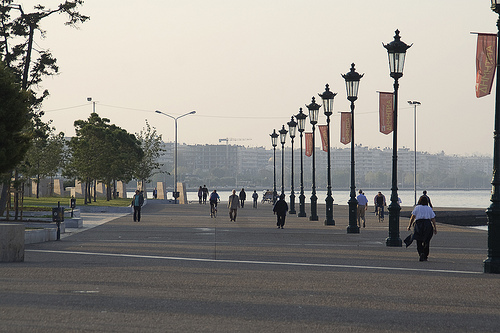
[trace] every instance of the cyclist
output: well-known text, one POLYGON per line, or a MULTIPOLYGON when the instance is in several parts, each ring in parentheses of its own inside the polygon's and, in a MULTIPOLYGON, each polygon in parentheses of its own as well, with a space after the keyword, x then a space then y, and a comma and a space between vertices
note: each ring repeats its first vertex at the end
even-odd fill
POLYGON ((209 200, 210 204, 210 216, 212 217, 216 217, 217 208, 217 204, 220 199, 219 195, 217 194, 216 190, 212 190, 214 191, 210 194, 209 200))
POLYGON ((374 198, 374 204, 376 208, 376 211, 378 211, 379 217, 379 221, 383 221, 384 219, 384 206, 386 206, 386 199, 384 195, 380 192, 378 192, 378 193, 374 198))

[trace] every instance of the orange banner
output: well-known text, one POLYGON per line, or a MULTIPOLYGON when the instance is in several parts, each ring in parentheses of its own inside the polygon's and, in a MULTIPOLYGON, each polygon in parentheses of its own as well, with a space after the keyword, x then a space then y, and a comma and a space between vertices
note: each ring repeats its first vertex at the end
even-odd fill
POLYGON ((476 84, 475 88, 476 92, 476 97, 479 98, 490 94, 495 74, 497 56, 496 52, 497 46, 497 34, 478 34, 476 57, 476 84))
POLYGON ((310 133, 305 132, 305 155, 309 157, 312 156, 313 146, 313 137, 312 132, 310 133))
POLYGON ((318 125, 318 127, 322 141, 322 147, 323 151, 327 152, 328 150, 328 136, 327 125, 318 125))
POLYGON ((392 92, 379 92, 379 114, 380 132, 387 135, 393 131, 393 124, 394 118, 393 114, 394 100, 392 92))
POLYGON ((351 112, 341 112, 341 135, 340 142, 344 144, 344 145, 350 143, 352 139, 351 136, 351 121, 352 117, 351 116, 351 112))

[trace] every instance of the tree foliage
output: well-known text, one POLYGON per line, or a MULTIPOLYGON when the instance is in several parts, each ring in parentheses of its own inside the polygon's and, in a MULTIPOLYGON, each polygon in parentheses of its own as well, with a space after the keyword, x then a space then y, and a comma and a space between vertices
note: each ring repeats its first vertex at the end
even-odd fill
MULTIPOLYGON (((80 120, 74 121, 76 136, 71 139, 69 144, 71 157, 67 169, 67 174, 76 176, 76 178, 82 181, 96 180, 105 184, 109 190, 111 187, 111 183, 115 180, 127 182, 132 179, 137 166, 144 154, 141 148, 140 141, 136 139, 134 135, 115 125, 109 125, 110 120, 106 118, 100 118, 96 113, 92 113, 89 117, 87 121, 80 120)), ((108 191, 108 201, 111 197, 111 193, 108 191)))
POLYGON ((160 168, 164 165, 158 162, 158 159, 165 150, 162 147, 162 136, 157 134, 156 128, 150 126, 150 125, 146 119, 146 127, 142 129, 140 133, 136 134, 137 138, 141 143, 141 147, 144 153, 144 154, 135 171, 134 178, 141 181, 144 186, 144 182, 151 182, 151 178, 156 174, 161 172, 160 168))

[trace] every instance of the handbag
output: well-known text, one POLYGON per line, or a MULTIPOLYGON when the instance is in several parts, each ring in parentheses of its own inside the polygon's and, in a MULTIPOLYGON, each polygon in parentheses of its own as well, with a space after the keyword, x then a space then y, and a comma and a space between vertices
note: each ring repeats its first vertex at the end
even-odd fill
POLYGON ((411 234, 407 236, 404 240, 404 242, 406 245, 406 247, 408 247, 412 244, 413 240, 413 233, 411 233, 411 234))

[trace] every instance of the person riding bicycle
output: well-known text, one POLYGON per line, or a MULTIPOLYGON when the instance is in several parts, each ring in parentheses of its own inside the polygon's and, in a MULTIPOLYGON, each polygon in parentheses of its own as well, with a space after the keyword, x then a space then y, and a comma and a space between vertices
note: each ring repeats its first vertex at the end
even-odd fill
POLYGON ((219 200, 220 202, 220 198, 216 191, 217 190, 213 190, 212 194, 211 192, 209 199, 210 205, 211 218, 213 216, 213 212, 217 210, 217 204, 219 200))
POLYGON ((379 211, 380 216, 379 214, 381 220, 385 219, 384 218, 384 206, 386 206, 386 199, 384 195, 380 192, 378 192, 378 193, 374 198, 374 204, 376 208, 376 211, 379 211))

